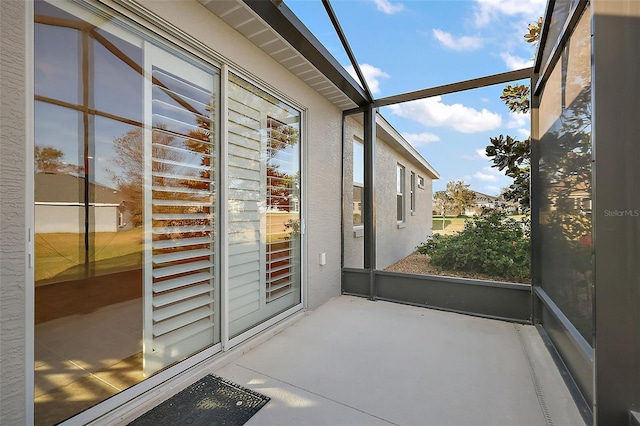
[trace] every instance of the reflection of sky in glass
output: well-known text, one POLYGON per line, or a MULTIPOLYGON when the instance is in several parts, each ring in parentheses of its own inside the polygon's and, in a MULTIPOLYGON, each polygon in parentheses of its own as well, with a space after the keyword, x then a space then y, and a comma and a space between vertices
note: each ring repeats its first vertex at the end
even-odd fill
MULTIPOLYGON (((297 140, 296 144, 282 149, 272 157, 271 164, 278 166, 278 171, 292 176, 299 172, 300 168, 299 161, 299 146, 301 141, 300 126, 300 113, 292 107, 236 76, 230 73, 229 78, 231 83, 229 87, 230 91, 230 95, 233 100, 256 111, 260 111, 264 117, 270 117, 297 130, 297 140)), ((260 132, 260 136, 264 141, 268 136, 268 130, 265 126, 260 132)))
POLYGON ((80 58, 80 36, 78 30, 39 24, 35 24, 35 54, 37 58, 35 66, 35 94, 60 100, 77 105, 80 101, 80 93, 81 87, 79 56, 80 58))
POLYGON ((83 141, 81 140, 82 130, 82 116, 78 111, 37 101, 35 105, 35 145, 42 148, 47 147, 52 147, 64 152, 61 162, 77 166, 83 165, 83 141))
POLYGON ((128 124, 98 116, 96 116, 94 121, 95 125, 95 138, 94 157, 92 161, 93 169, 92 173, 94 181, 102 185, 114 188, 117 186, 113 179, 114 176, 122 176, 121 162, 118 158, 114 149, 114 140, 125 136, 128 132, 136 129, 136 127, 128 124))
POLYGON ((364 147, 361 143, 354 141, 353 146, 353 183, 364 184, 364 147))
MULTIPOLYGON (((99 42, 93 41, 93 55, 94 59, 93 70, 93 80, 90 85, 93 89, 93 97, 95 108, 100 111, 105 112, 139 122, 142 122, 143 104, 143 78, 140 73, 124 62, 99 42)), ((132 45, 112 35, 98 30, 97 32, 104 37, 135 64, 142 65, 142 49, 132 45)))

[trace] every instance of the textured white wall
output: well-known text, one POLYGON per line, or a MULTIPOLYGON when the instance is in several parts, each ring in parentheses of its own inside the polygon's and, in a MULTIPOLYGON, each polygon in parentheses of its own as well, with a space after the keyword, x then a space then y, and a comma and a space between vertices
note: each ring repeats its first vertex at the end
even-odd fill
MULTIPOLYGON (((84 208, 76 206, 42 205, 37 205, 35 208, 35 233, 77 233, 83 230, 84 220, 84 208)), ((90 207, 89 214, 93 223, 92 228, 93 232, 118 232, 118 208, 114 206, 104 206, 102 207, 90 207)))
POLYGON ((244 36, 230 28, 200 4, 186 1, 180 2, 180 13, 176 13, 175 2, 162 2, 150 0, 144 0, 139 2, 161 17, 170 22, 244 69, 251 71, 254 75, 307 108, 306 123, 306 153, 308 158, 306 203, 307 247, 307 304, 310 309, 314 309, 333 297, 340 295, 341 275, 340 267, 341 171, 341 161, 342 116, 341 111, 247 40, 244 36), (321 252, 326 254, 326 265, 320 267, 319 260, 321 252))
MULTIPOLYGON (((376 144, 375 178, 377 215, 376 226, 377 269, 384 269, 415 251, 416 246, 425 241, 432 232, 432 181, 424 170, 420 170, 398 152, 378 138, 376 144), (396 206, 396 164, 405 166, 405 226, 398 229, 396 206), (415 216, 410 214, 410 172, 416 173, 416 205, 415 216), (425 178, 424 189, 418 188, 417 181, 418 175, 425 178)), ((353 120, 347 119, 345 154, 345 224, 344 228, 345 248, 345 267, 363 268, 363 259, 364 239, 360 233, 355 233, 352 224, 352 195, 353 157, 352 146, 354 136, 362 137, 362 127, 353 120)))
POLYGON ((26 142, 25 123, 26 107, 25 84, 25 1, 1 0, 0 5, 0 425, 18 425, 26 423, 26 406, 28 399, 25 390, 25 320, 26 290, 25 275, 25 156, 26 142))
POLYGON ((376 165, 377 239, 377 269, 383 269, 414 252, 417 245, 427 240, 427 235, 431 235, 432 219, 432 213, 430 205, 431 196, 430 191, 418 189, 416 184, 416 210, 415 215, 411 216, 410 207, 410 173, 413 172, 425 177, 425 183, 430 181, 423 171, 420 171, 404 157, 384 143, 378 143, 376 154, 376 165), (405 166, 405 184, 404 188, 405 222, 404 227, 398 229, 396 201, 397 163, 405 166))

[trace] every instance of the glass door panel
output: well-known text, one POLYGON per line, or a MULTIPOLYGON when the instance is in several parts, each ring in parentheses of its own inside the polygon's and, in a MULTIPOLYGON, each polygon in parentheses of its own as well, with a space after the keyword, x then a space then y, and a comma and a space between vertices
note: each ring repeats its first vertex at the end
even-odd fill
POLYGON ((148 45, 146 51, 147 70, 151 77, 147 82, 147 92, 151 98, 146 120, 153 125, 146 127, 145 160, 145 234, 146 238, 145 281, 145 312, 143 360, 145 374, 150 374, 200 350, 220 341, 218 314, 218 288, 215 284, 215 169, 215 140, 216 94, 212 89, 218 86, 218 76, 165 51, 148 45))
POLYGON ((301 302, 300 251, 300 113, 294 109, 240 78, 231 75, 229 85, 228 145, 229 183, 229 202, 228 206, 229 224, 229 329, 231 338, 301 302))

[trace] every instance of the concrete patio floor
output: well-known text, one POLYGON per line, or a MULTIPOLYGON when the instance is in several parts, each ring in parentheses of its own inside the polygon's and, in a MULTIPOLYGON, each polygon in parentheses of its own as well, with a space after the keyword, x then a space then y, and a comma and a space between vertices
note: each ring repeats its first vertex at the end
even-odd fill
POLYGON ((271 397, 271 401, 249 421, 248 425, 516 425, 585 425, 551 357, 534 327, 379 301, 374 302, 361 298, 342 296, 330 301, 272 338, 213 373, 271 397))

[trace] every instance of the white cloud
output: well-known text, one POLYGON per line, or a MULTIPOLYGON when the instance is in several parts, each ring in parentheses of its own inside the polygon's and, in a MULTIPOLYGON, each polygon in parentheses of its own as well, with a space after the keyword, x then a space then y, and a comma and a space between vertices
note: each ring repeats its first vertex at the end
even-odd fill
POLYGON ((440 141, 440 137, 432 133, 426 132, 421 133, 402 133, 402 136, 415 148, 421 147, 425 146, 430 143, 440 141))
POLYGON ((394 14, 400 12, 404 10, 404 3, 393 3, 388 0, 373 0, 376 5, 377 10, 389 15, 394 14))
POLYGON ((479 161, 484 160, 482 161, 487 161, 490 159, 486 155, 485 149, 483 148, 481 149, 476 149, 474 155, 472 155, 466 154, 462 156, 463 159, 468 160, 475 161, 479 161))
POLYGON ((501 15, 512 17, 521 16, 533 21, 543 14, 546 3, 546 0, 476 0, 475 21, 476 25, 480 27, 487 26, 495 18, 501 15))
MULTIPOLYGON (((390 78, 390 75, 386 73, 379 68, 368 64, 359 64, 360 67, 366 81, 372 93, 376 94, 380 92, 380 78, 390 78)), ((345 68, 352 77, 357 81, 360 79, 358 78, 354 68, 351 64, 345 67, 345 68)))
POLYGON ((497 182, 502 175, 495 169, 490 167, 485 167, 481 171, 474 173, 473 177, 481 181, 486 182, 497 182))
POLYGON ((469 51, 476 50, 482 47, 483 43, 482 38, 466 36, 455 37, 450 33, 437 29, 433 29, 433 35, 445 48, 458 51, 469 51))
POLYGON ((485 148, 481 148, 483 149, 478 149, 475 151, 479 158, 483 160, 487 160, 490 158, 486 155, 486 151, 485 148))
POLYGON ((525 68, 533 66, 533 59, 525 59, 518 56, 512 55, 506 52, 502 52, 500 56, 509 69, 514 70, 525 68))
POLYGON ((530 118, 529 114, 510 112, 508 116, 509 117, 505 127, 510 128, 519 128, 528 127, 530 124, 530 118))
POLYGON ((529 114, 515 113, 511 112, 513 113, 509 113, 508 120, 505 127, 511 129, 517 129, 517 132, 524 138, 530 137, 530 118, 529 114))
POLYGON ((439 126, 448 127, 462 133, 477 133, 496 129, 501 125, 502 119, 499 114, 493 113, 486 109, 478 110, 459 104, 443 104, 441 95, 429 98, 418 100, 390 106, 391 111, 398 116, 414 120, 426 126, 439 126))

